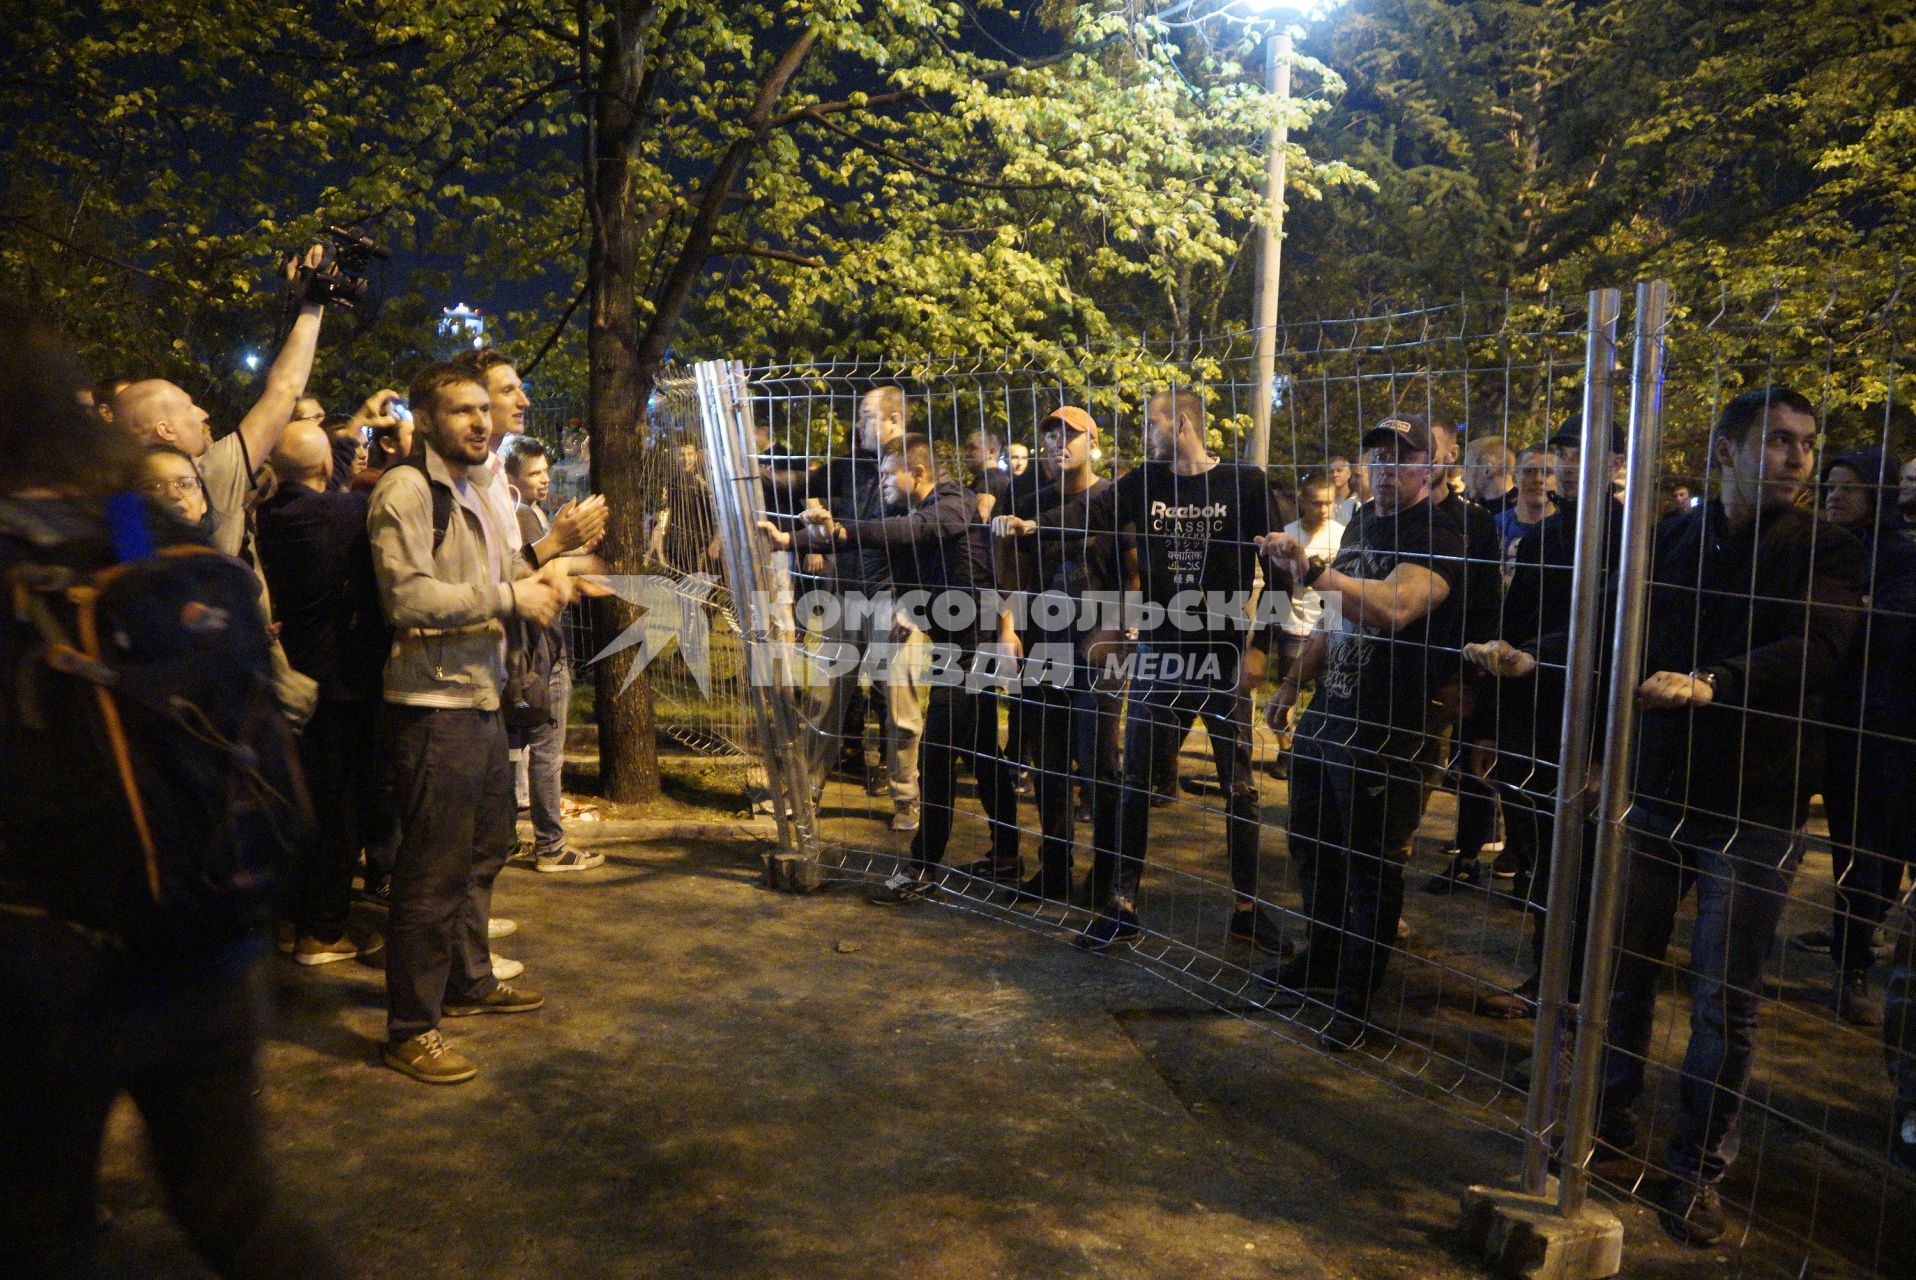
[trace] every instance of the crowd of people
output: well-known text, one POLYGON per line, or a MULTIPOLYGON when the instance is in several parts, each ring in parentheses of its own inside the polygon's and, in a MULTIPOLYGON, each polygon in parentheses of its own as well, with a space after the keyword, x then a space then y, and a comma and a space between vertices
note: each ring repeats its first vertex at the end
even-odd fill
MULTIPOLYGON (((335 1274, 325 1246, 275 1205, 257 1131, 257 949, 272 943, 303 968, 383 953, 388 1010, 380 1061, 417 1082, 457 1085, 480 1068, 441 1028, 447 1019, 533 1013, 545 1000, 492 945, 516 927, 490 910, 494 881, 514 858, 542 874, 587 872, 604 858, 567 842, 560 789, 573 658, 562 613, 594 585, 608 512, 525 426, 529 400, 514 364, 496 350, 470 351, 334 415, 308 391, 325 305, 300 293, 300 260, 287 265, 298 306, 255 405, 223 434, 185 388, 155 377, 82 380, 59 338, 23 311, 0 313, 0 357, 23 408, 0 424, 16 462, 0 502, 0 552, 11 592, 0 738, 9 766, 84 746, 66 787, 100 786, 98 851, 76 862, 47 858, 54 802, 30 788, 9 796, 0 835, 0 952, 12 965, 19 1083, 0 1104, 0 1220, 30 1275, 80 1274, 96 1230, 95 1162, 108 1106, 130 1091, 154 1139, 171 1206, 196 1246, 227 1275, 335 1274), (267 895, 241 819, 292 858, 274 916, 239 909, 267 895), (163 731, 219 749, 222 770, 168 772, 163 731), (180 830, 234 859, 182 862, 180 830), (354 928, 356 900, 384 916, 384 934, 354 928), (236 690, 230 715, 206 689, 236 690)), ((975 781, 989 845, 961 869, 1016 901, 1089 904, 1078 945, 1097 953, 1138 943, 1153 923, 1145 876, 1184 741, 1203 722, 1221 796, 1231 935, 1270 958, 1259 973, 1274 1011, 1315 1011, 1322 1046, 1345 1053, 1377 1035, 1371 1006, 1401 945, 1407 865, 1432 792, 1448 777, 1459 797, 1455 842, 1425 888, 1444 895, 1496 881, 1531 908, 1542 943, 1580 503, 1599 502, 1610 549, 1621 545, 1621 494, 1579 492, 1589 434, 1575 417, 1515 450, 1430 412, 1395 414, 1360 429, 1357 455, 1283 473, 1217 456, 1205 396, 1188 388, 1148 399, 1141 461, 1114 466, 1106 425, 1079 405, 1053 409, 1023 444, 981 426, 949 453, 922 431, 900 386, 865 393, 844 455, 814 461, 760 435, 767 537, 794 585, 845 599, 820 640, 854 659, 816 689, 805 750, 811 778, 847 772, 888 806, 911 848, 871 901, 904 908, 939 896, 967 771, 975 781), (1259 705, 1281 749, 1265 770, 1289 784, 1284 832, 1304 929, 1289 927, 1264 865, 1255 730, 1259 705), (881 726, 882 762, 866 760, 864 676, 881 726), (1029 865, 1019 809, 1038 815, 1029 865)), ((1658 983, 1680 902, 1695 894, 1691 1028, 1658 1206, 1672 1235, 1706 1245, 1726 1231, 1716 1188, 1732 1159, 1756 1041, 1759 981, 1802 857, 1812 797, 1823 797, 1838 877, 1833 925, 1788 941, 1835 958, 1837 1015, 1883 1032, 1897 1091, 1890 1155, 1916 1167, 1916 946, 1903 929, 1886 1012, 1871 989, 1878 939, 1911 861, 1909 744, 1916 739, 1916 465, 1867 448, 1815 466, 1821 433, 1813 405, 1792 389, 1767 386, 1726 403, 1709 435, 1714 494, 1675 493, 1653 541, 1628 862, 1600 1129, 1606 1143, 1634 1144, 1658 983)), ((643 523, 649 559, 686 576, 721 571, 717 516, 697 441, 679 444, 643 523)), ((1534 1016, 1536 978, 1480 1002, 1491 1017, 1534 1016)), ((1621 432, 1604 441, 1606 487, 1623 466, 1621 432)))
POLYGON ((195 1246, 225 1275, 336 1275, 325 1244, 276 1207, 260 1150, 255 1077, 258 1024, 257 952, 270 943, 306 968, 383 953, 388 1009, 380 1061, 422 1083, 458 1084, 479 1068, 441 1033, 444 1020, 535 1012, 544 997, 516 980, 525 966, 492 950, 517 925, 491 913, 493 883, 511 858, 552 875, 591 870, 604 857, 567 844, 559 792, 572 663, 561 613, 593 583, 608 510, 595 495, 553 501, 549 449, 524 431, 528 397, 511 360, 487 348, 418 370, 405 392, 375 390, 351 414, 333 415, 308 390, 325 302, 301 287, 316 259, 292 259, 286 271, 296 310, 255 405, 224 434, 183 386, 130 373, 83 383, 61 340, 30 315, 8 307, 1 346, 23 407, 3 425, 20 465, 0 500, 0 559, 15 590, 3 645, 13 696, 0 701, 0 740, 10 778, 41 776, 40 762, 78 752, 59 795, 12 787, 0 827, 0 948, 30 988, 7 1006, 14 1081, 0 1110, 0 1271, 33 1276, 81 1275, 96 1231, 95 1166, 108 1107, 125 1090, 141 1110, 173 1210, 195 1246), (56 864, 33 851, 60 828, 96 847, 56 864), (180 745, 215 748, 216 767, 194 773, 180 745), (222 568, 245 584, 220 598, 222 568), (518 840, 518 814, 529 816, 533 839, 518 840), (384 934, 351 923, 384 915, 384 934))
MULTIPOLYGON (((881 906, 919 903, 944 893, 960 768, 972 773, 989 835, 985 855, 958 868, 1015 903, 1081 902, 1092 910, 1076 941, 1093 952, 1138 943, 1151 924, 1142 879, 1180 745, 1198 719, 1209 732, 1233 902, 1228 933, 1272 957, 1259 972, 1275 1011, 1308 1012, 1326 1050, 1351 1051, 1377 1034, 1370 1008, 1404 936, 1405 870, 1434 788, 1458 791, 1456 838, 1425 888, 1440 895, 1493 884, 1529 909, 1540 964, 1566 689, 1585 428, 1576 415, 1527 442, 1477 439, 1435 412, 1395 414, 1362 430, 1358 459, 1331 457, 1295 485, 1211 451, 1203 396, 1190 390, 1158 394, 1145 406, 1142 461, 1104 466, 1102 425, 1081 406, 1064 405, 1034 424, 1037 465, 1016 471, 992 429, 959 434, 944 463, 895 385, 863 395, 849 455, 764 470, 768 538, 839 597, 861 599, 815 638, 824 678, 809 710, 812 778, 836 772, 891 800, 890 827, 911 834, 910 852, 870 899, 881 906), (1289 782, 1284 834, 1304 928, 1285 929, 1274 886, 1259 884, 1261 827, 1252 728, 1258 697, 1281 751, 1266 769, 1289 782), (883 767, 866 760, 861 677, 878 711, 883 767), (1035 865, 1025 860, 1018 803, 1035 801, 1035 865), (1078 824, 1090 823, 1088 876, 1077 882, 1078 824), (1096 607, 1116 593, 1130 613, 1096 607)), ((1814 474, 1822 433, 1812 403, 1787 386, 1748 390, 1722 407, 1707 441, 1715 492, 1704 501, 1687 481, 1668 490, 1652 549, 1621 936, 1605 1062, 1601 1140, 1621 1150, 1636 1144, 1657 986, 1682 900, 1694 894, 1690 1027, 1677 1120, 1652 1196, 1672 1236, 1712 1244, 1727 1230, 1717 1188, 1734 1155, 1756 1039, 1762 974, 1804 853, 1813 797, 1823 796, 1836 861, 1835 924, 1789 941, 1836 957, 1835 1014, 1859 1028, 1885 1025, 1869 976, 1916 847, 1899 817, 1916 794, 1907 751, 1916 738, 1916 469, 1875 448, 1835 458, 1814 474)), ((1884 1038, 1898 1093, 1889 1155, 1916 1168, 1916 968, 1905 945, 1884 1038)), ((1595 442, 1607 564, 1622 543, 1624 442, 1620 427, 1595 442)), ((1521 1020, 1537 1013, 1537 977, 1478 1001, 1487 1016, 1521 1020)))

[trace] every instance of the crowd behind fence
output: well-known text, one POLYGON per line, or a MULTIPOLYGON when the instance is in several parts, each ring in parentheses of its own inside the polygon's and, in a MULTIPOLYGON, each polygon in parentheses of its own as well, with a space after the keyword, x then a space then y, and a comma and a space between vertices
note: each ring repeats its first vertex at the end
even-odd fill
POLYGON ((715 577, 737 681, 720 698, 724 740, 762 753, 787 846, 889 904, 935 903, 990 916, 1141 965, 1197 996, 1523 1144, 1522 1181, 1574 1210, 1588 1185, 1651 1203, 1677 1238, 1714 1244, 1721 1215, 1749 1261, 1784 1274, 1897 1274, 1916 1253, 1909 1170, 1916 1147, 1916 979, 1903 875, 1912 853, 1916 555, 1904 519, 1916 515, 1916 448, 1904 313, 1894 295, 1675 300, 1652 284, 1636 296, 1444 307, 1283 327, 1270 459, 1247 459, 1251 348, 1243 341, 1074 353, 1068 367, 980 359, 680 370, 662 381, 653 419, 667 574, 715 577), (1042 601, 1087 603, 1104 586, 1143 611, 1044 634, 1042 601), (907 598, 955 578, 985 607, 968 622, 907 598), (1175 588, 1218 589, 1186 609, 1186 632, 1148 610, 1175 588), (1169 653, 1225 658, 1222 676, 1166 677, 1169 653), (1036 678, 1035 643, 1062 639, 1059 681, 1036 678), (967 527, 930 529, 962 507, 967 527))

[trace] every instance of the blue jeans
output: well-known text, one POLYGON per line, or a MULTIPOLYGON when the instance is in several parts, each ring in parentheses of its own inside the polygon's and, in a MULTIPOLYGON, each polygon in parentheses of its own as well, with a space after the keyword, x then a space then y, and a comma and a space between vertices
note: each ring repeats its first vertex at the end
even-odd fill
POLYGON ((1656 990, 1681 899, 1695 886, 1698 909, 1691 944, 1691 1033, 1682 1065, 1678 1121, 1665 1158, 1670 1173, 1708 1183, 1719 1181, 1739 1149, 1738 1118, 1753 1064, 1761 972, 1785 906, 1803 847, 1799 832, 1750 826, 1719 818, 1690 816, 1659 806, 1640 802, 1628 817, 1628 856, 1618 959, 1604 1063, 1604 1111, 1611 1114, 1632 1111, 1643 1093, 1646 1057, 1652 1035, 1656 990))

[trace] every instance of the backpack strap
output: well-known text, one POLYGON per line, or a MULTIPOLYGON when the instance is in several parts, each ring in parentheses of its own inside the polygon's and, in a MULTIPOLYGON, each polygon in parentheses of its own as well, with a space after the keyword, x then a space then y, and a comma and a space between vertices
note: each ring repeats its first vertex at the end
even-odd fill
POLYGON ((428 484, 432 507, 432 551, 436 555, 443 543, 450 525, 455 504, 454 495, 449 487, 433 478, 424 464, 423 448, 416 444, 413 453, 392 465, 416 468, 428 484))

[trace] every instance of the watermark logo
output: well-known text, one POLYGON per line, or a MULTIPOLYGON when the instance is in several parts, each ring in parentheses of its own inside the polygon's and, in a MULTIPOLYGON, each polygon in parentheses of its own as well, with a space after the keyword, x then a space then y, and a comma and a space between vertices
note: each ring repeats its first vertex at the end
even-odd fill
POLYGON ((636 651, 618 692, 622 693, 653 661, 677 643, 682 659, 704 697, 711 697, 710 648, 710 614, 719 584, 711 575, 699 574, 676 579, 659 575, 608 575, 600 579, 617 597, 638 609, 638 618, 589 661, 591 665, 629 648, 636 651))

